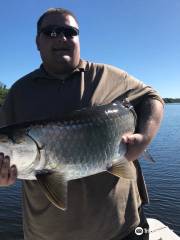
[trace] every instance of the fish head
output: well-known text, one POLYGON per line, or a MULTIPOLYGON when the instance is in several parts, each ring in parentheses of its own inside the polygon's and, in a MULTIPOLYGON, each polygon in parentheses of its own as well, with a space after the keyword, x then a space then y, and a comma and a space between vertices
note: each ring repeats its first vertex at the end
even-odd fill
POLYGON ((28 136, 24 130, 19 130, 9 136, 4 134, 0 134, 0 152, 3 152, 5 156, 6 155, 10 157, 10 165, 16 165, 18 173, 18 178, 31 180, 36 179, 35 176, 35 169, 36 167, 39 163, 39 153, 35 142, 28 136))

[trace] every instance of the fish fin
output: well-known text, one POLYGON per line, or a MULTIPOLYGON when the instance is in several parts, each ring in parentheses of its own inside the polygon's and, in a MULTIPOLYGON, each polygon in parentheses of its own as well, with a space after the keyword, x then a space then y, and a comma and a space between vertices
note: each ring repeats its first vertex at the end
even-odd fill
POLYGON ((148 150, 149 149, 145 149, 143 153, 141 155, 142 158, 151 162, 151 163, 155 163, 156 162, 148 150))
POLYGON ((112 164, 113 165, 106 170, 113 175, 118 177, 122 177, 128 179, 136 179, 136 175, 135 171, 136 171, 134 167, 133 162, 131 162, 124 158, 124 161, 120 161, 112 164))
POLYGON ((42 190, 50 202, 52 203, 58 208, 62 210, 66 210, 67 208, 67 182, 62 174, 55 172, 46 171, 46 172, 37 171, 36 176, 37 180, 40 185, 42 190))

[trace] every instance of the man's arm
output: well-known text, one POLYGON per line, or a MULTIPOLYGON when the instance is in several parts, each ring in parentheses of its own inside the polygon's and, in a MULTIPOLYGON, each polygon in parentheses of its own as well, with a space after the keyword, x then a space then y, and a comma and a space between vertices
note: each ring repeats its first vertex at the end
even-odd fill
POLYGON ((137 113, 138 117, 138 121, 137 130, 135 134, 128 135, 128 134, 123 136, 123 142, 127 143, 127 152, 125 156, 127 160, 132 161, 138 158, 146 148, 156 134, 160 126, 162 118, 163 118, 163 105, 160 101, 147 97, 143 102, 142 100, 140 104, 139 102, 139 107, 137 113))

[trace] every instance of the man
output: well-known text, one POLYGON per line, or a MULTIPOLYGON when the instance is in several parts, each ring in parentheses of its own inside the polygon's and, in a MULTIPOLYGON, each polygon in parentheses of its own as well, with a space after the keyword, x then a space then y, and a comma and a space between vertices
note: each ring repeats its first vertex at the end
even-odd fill
MULTIPOLYGON (((140 237, 135 235, 134 230, 139 224, 143 227, 147 226, 146 220, 143 214, 141 205, 147 200, 143 178, 138 164, 135 160, 143 151, 155 135, 160 125, 163 109, 163 101, 154 90, 121 70, 109 65, 92 63, 80 59, 79 26, 76 18, 69 10, 59 9, 50 9, 40 17, 37 26, 37 34, 36 43, 42 59, 42 64, 40 68, 22 78, 13 85, 1 110, 0 121, 0 126, 34 120, 52 118, 56 119, 76 109, 89 106, 110 103, 116 99, 130 101, 134 106, 138 115, 138 127, 135 134, 123 136, 123 140, 127 143, 128 149, 126 156, 127 160, 134 161, 137 172, 137 181, 113 177, 107 173, 103 173, 69 182, 68 189, 68 211, 62 211, 53 206, 44 195, 36 181, 23 181, 23 206, 24 234, 25 240, 93 240, 148 239, 147 233, 140 237)), ((10 167, 10 158, 1 152, 0 157, 0 185, 9 185, 15 182, 17 173, 15 166, 10 167)))

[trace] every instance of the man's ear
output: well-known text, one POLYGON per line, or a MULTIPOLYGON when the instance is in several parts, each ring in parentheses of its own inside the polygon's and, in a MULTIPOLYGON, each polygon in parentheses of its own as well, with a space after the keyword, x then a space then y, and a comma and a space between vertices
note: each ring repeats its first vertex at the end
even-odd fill
POLYGON ((37 50, 40 50, 39 37, 37 34, 36 38, 36 42, 37 50))

